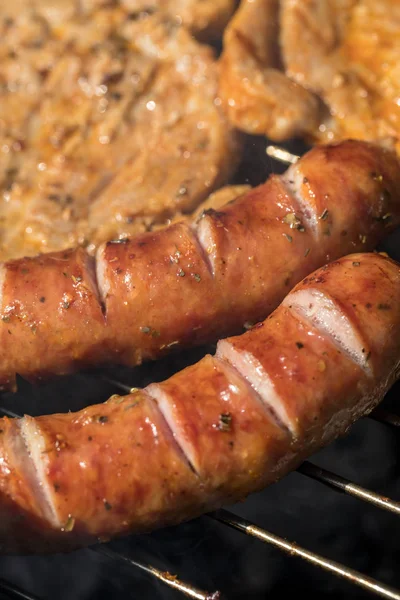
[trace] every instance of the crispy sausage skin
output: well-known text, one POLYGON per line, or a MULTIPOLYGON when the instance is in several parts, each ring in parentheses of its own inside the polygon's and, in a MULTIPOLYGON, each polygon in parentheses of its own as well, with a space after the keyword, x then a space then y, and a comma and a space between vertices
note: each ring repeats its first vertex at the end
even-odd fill
POLYGON ((105 404, 92 406, 77 413, 0 420, 0 547, 3 553, 63 551, 122 534, 147 531, 185 520, 239 499, 275 481, 300 464, 304 458, 345 432, 357 418, 373 409, 400 373, 400 265, 377 253, 351 255, 334 262, 301 281, 269 317, 243 335, 219 341, 215 357, 210 355, 167 380, 122 397, 113 396, 105 404))
POLYGON ((348 141, 339 144, 314 148, 282 176, 272 175, 266 183, 248 192, 221 210, 208 210, 195 222, 180 222, 158 231, 108 243, 100 247, 93 261, 80 249, 14 261, 3 265, 0 271, 0 359, 0 384, 3 389, 14 389, 16 372, 31 381, 68 372, 80 367, 108 362, 135 365, 146 359, 155 359, 173 347, 206 343, 241 331, 245 322, 258 322, 274 310, 286 293, 306 275, 326 263, 351 252, 370 251, 390 231, 400 224, 400 166, 394 154, 364 142, 348 141))

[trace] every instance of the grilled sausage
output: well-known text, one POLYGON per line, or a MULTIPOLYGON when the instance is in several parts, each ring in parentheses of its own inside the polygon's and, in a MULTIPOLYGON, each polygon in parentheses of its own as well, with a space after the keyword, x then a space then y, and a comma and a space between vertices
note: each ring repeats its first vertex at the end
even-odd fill
POLYGON ((60 551, 123 534, 146 531, 176 523, 237 500, 283 477, 307 456, 345 432, 356 419, 371 411, 400 373, 400 265, 377 253, 349 255, 319 270, 299 284, 269 318, 243 335, 219 341, 216 356, 208 356, 167 380, 122 397, 112 396, 108 402, 74 413, 0 421, 0 545, 3 552, 60 551))
POLYGON ((206 343, 241 331, 245 322, 257 322, 273 311, 288 291, 306 275, 325 263, 351 252, 372 250, 383 237, 400 223, 400 168, 396 157, 388 151, 362 142, 348 141, 340 144, 313 149, 282 176, 272 175, 266 183, 250 191, 225 208, 217 211, 207 210, 196 223, 181 222, 159 231, 108 243, 100 247, 94 261, 81 249, 12 261, 1 266, 0 285, 0 383, 3 388, 15 388, 16 372, 30 381, 68 372, 79 367, 110 362, 135 365, 146 359, 154 359, 174 347, 206 343))

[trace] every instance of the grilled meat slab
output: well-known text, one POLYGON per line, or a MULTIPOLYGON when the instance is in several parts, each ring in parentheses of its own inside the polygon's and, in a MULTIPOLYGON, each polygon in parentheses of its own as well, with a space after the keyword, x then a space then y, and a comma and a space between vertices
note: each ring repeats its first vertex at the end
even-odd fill
POLYGON ((169 218, 178 211, 189 212, 225 181, 235 168, 238 151, 237 138, 215 101, 218 73, 212 50, 196 42, 179 18, 172 19, 163 11, 145 12, 114 2, 84 3, 81 9, 71 2, 49 3, 9 16, 4 8, 0 26, 0 153, 0 257, 4 259, 66 248, 77 244, 86 245, 92 251, 100 241, 148 229, 152 224, 169 218))
POLYGON ((400 151, 399 65, 400 61, 400 7, 397 2, 365 0, 242 0, 240 7, 225 31, 222 63, 225 67, 221 78, 220 92, 226 112, 233 123, 248 133, 263 133, 278 141, 298 134, 316 142, 353 138, 374 141, 400 151))

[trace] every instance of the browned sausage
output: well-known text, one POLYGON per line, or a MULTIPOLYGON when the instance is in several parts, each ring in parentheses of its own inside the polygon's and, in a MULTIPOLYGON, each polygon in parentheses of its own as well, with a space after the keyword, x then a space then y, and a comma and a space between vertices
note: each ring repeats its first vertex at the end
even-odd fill
POLYGON ((81 249, 7 263, 1 268, 0 339, 0 384, 5 388, 14 388, 16 372, 30 380, 67 372, 82 366, 113 362, 135 365, 146 359, 154 359, 174 347, 205 343, 233 333, 239 333, 246 322, 257 322, 274 310, 287 292, 306 275, 325 263, 351 252, 372 250, 383 237, 400 223, 400 168, 396 157, 388 151, 362 142, 348 141, 340 144, 313 149, 282 176, 272 175, 266 183, 250 191, 220 211, 207 210, 195 224, 184 222, 128 240, 110 242, 100 247, 94 264, 81 249))
POLYGON ((268 319, 241 336, 219 341, 216 357, 208 356, 164 382, 135 391, 125 397, 113 396, 108 402, 74 413, 13 420, 0 419, 0 545, 3 552, 63 550, 122 534, 147 531, 184 520, 239 499, 279 479, 311 453, 345 432, 358 417, 371 411, 400 373, 400 265, 377 253, 351 255, 323 268, 301 282, 268 319))

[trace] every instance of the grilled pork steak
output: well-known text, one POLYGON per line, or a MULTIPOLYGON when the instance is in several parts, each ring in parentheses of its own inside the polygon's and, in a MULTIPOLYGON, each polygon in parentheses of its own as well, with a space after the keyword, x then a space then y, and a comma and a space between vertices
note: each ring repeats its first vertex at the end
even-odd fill
POLYGON ((211 49, 195 41, 180 19, 172 19, 163 11, 149 12, 135 11, 125 3, 111 2, 83 3, 80 9, 71 1, 40 4, 40 10, 21 8, 13 17, 2 7, 3 17, 0 21, 0 149, 2 158, 0 169, 0 255, 2 259, 61 249, 78 244, 88 245, 91 251, 100 241, 147 229, 152 223, 169 218, 178 211, 189 212, 226 180, 235 167, 238 149, 236 137, 215 101, 218 71, 211 49))
POLYGON ((279 45, 279 0, 242 0, 241 5, 226 29, 224 34, 219 91, 224 108, 231 122, 240 129, 250 134, 264 134, 276 140, 282 140, 297 135, 310 134, 319 124, 319 102, 317 97, 285 76, 281 69, 279 45))
POLYGON ((301 135, 315 142, 352 138, 375 141, 400 151, 399 67, 400 59, 400 7, 397 2, 365 0, 242 0, 241 6, 228 26, 224 36, 223 68, 220 91, 224 106, 231 121, 241 129, 250 133, 263 133, 278 141, 295 135, 301 135))

